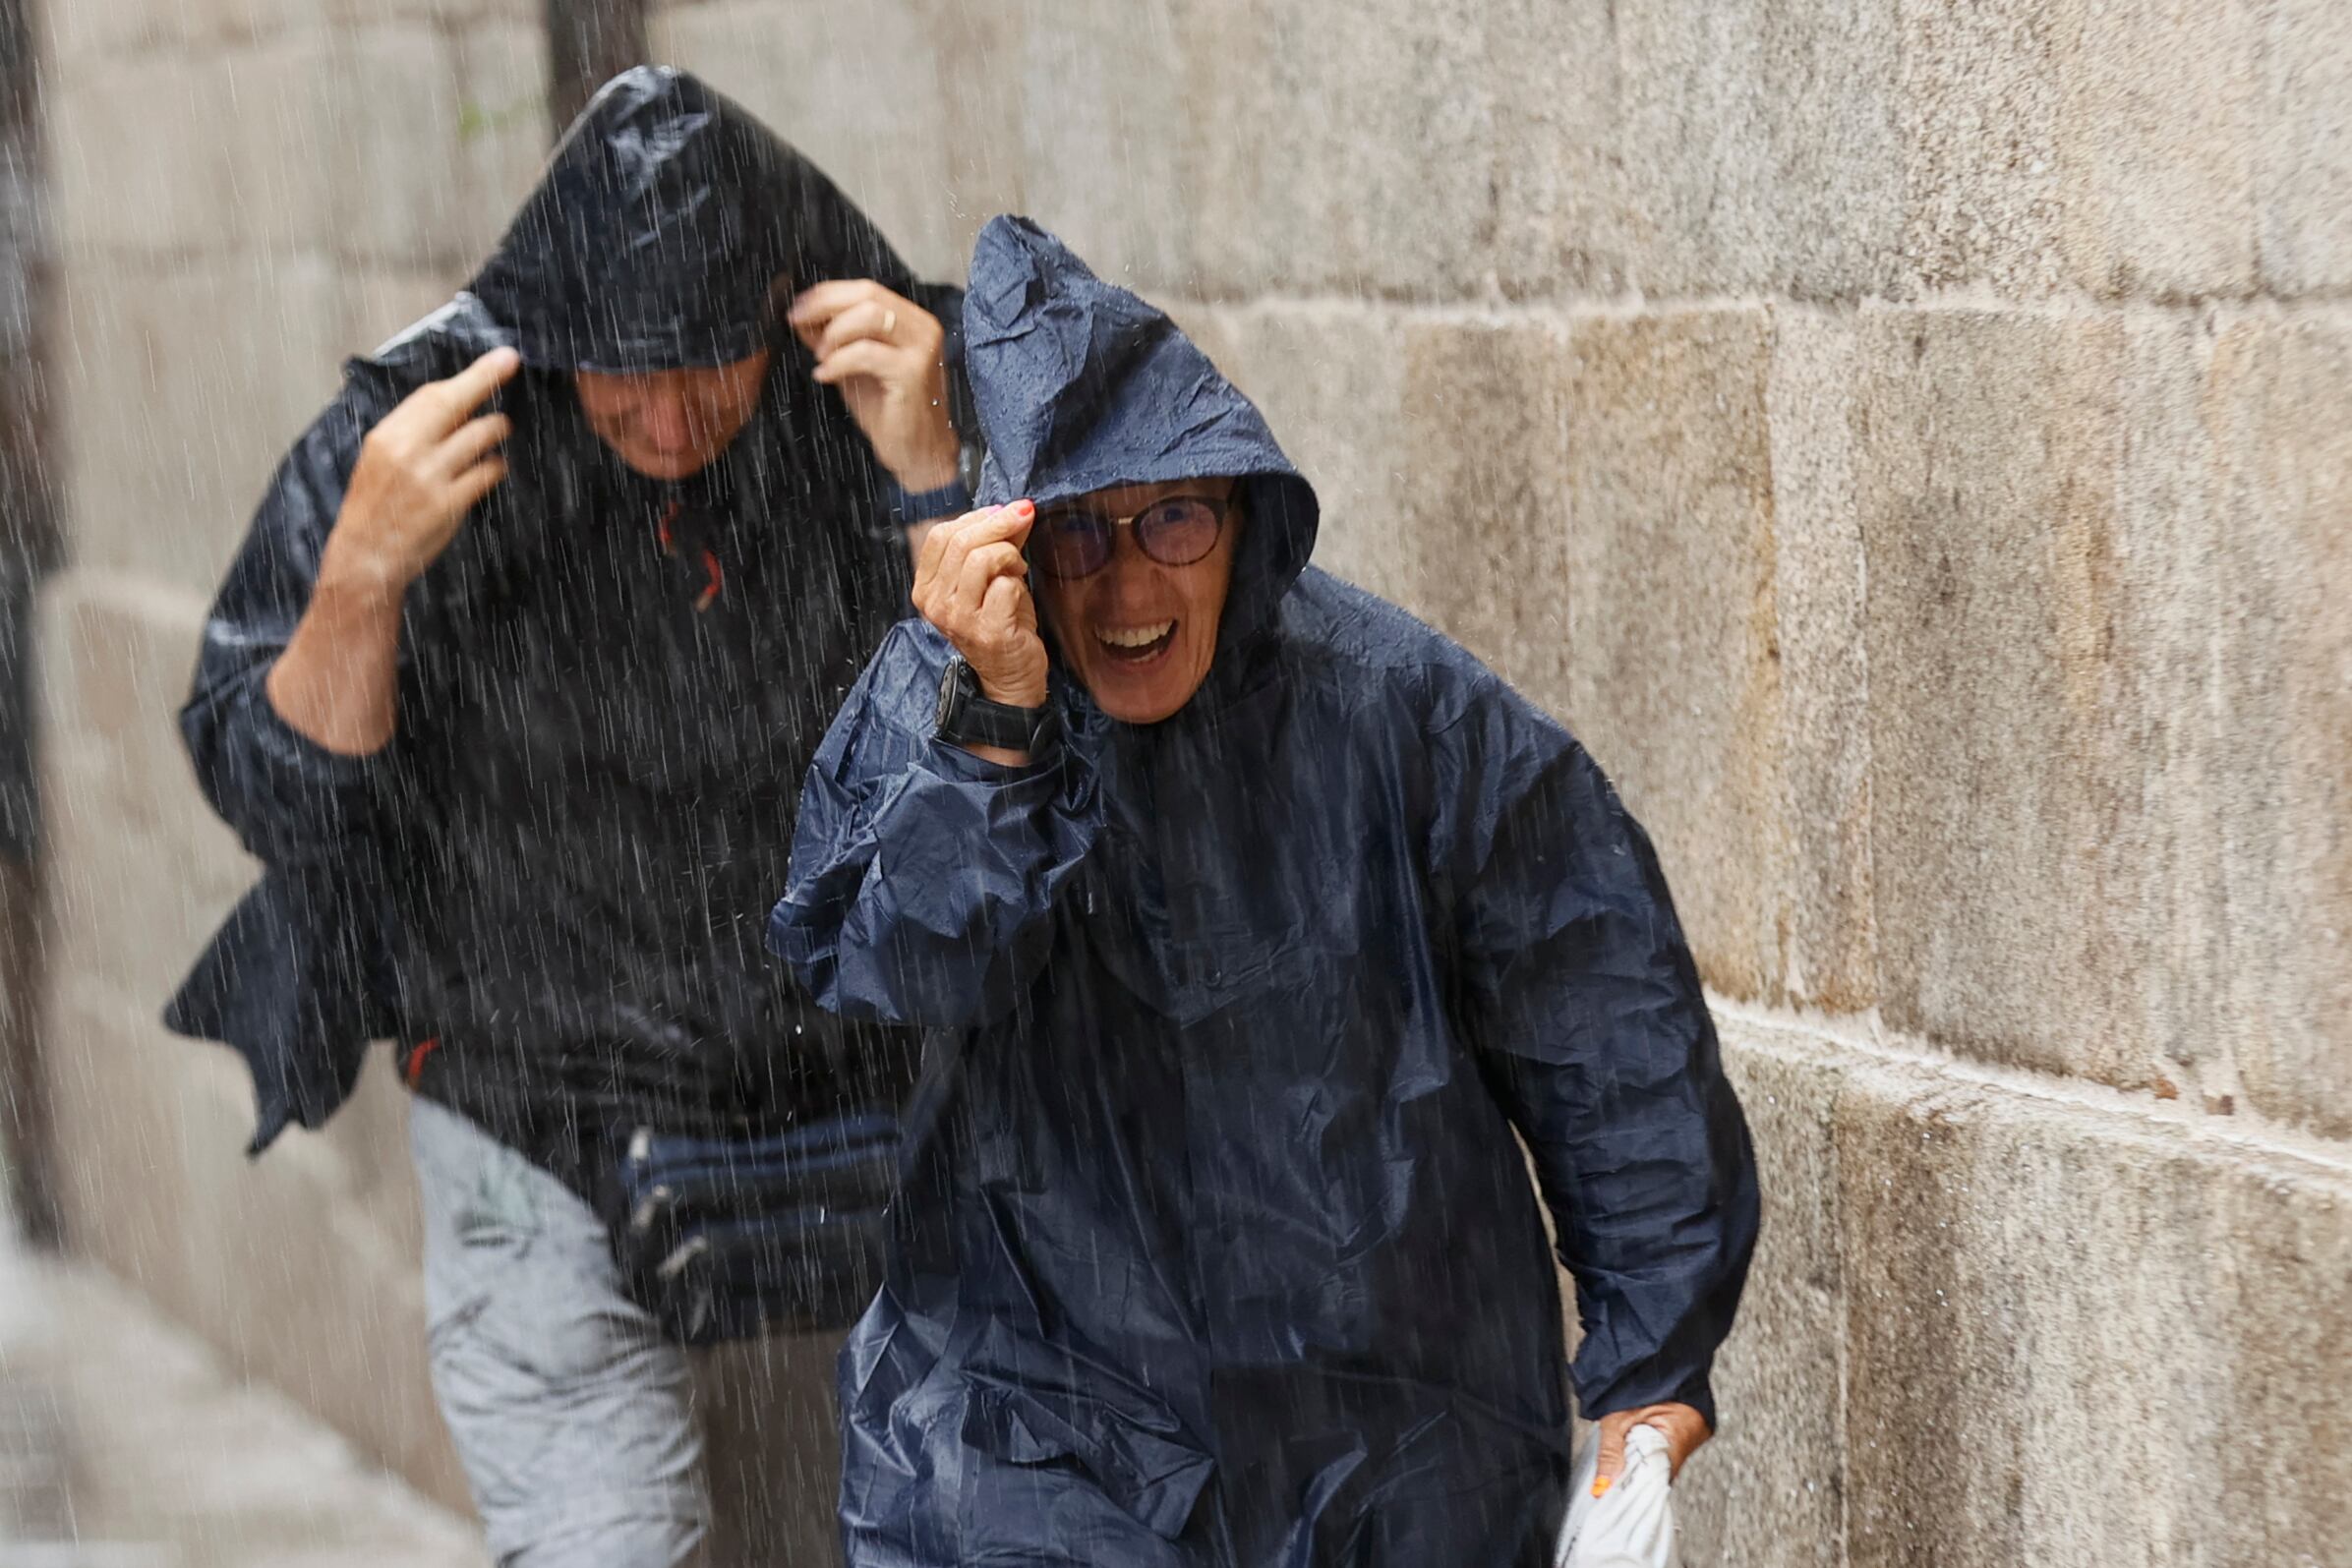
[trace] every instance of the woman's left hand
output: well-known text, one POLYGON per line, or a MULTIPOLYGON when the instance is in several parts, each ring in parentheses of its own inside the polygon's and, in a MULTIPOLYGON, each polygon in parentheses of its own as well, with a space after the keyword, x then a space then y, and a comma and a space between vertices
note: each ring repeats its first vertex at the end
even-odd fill
POLYGON ((798 295, 788 312, 789 325, 816 358, 815 380, 838 388, 877 457, 904 490, 918 493, 942 488, 957 480, 960 443, 948 417, 944 328, 925 308, 871 280, 820 282, 798 295))
POLYGON ((1686 1404, 1663 1403, 1606 1415, 1599 1421, 1600 1444, 1593 1494, 1600 1495, 1623 1474, 1626 1437, 1634 1425, 1647 1424, 1658 1428, 1667 1439, 1671 1476, 1677 1477, 1686 1458, 1711 1436, 1711 1429, 1699 1412, 1686 1404))

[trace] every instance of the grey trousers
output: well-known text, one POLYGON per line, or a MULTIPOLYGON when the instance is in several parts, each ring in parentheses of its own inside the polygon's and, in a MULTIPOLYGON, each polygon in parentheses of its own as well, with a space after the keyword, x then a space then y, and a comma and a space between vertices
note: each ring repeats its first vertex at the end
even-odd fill
POLYGON ((411 1103, 411 1144, 423 1198, 427 1309, 433 1384, 484 1523, 488 1547, 501 1568, 819 1568, 840 1561, 833 1507, 838 1462, 830 1337, 753 1342, 688 1358, 623 1291, 600 1221, 589 1206, 547 1173, 443 1107, 419 1098, 411 1103))

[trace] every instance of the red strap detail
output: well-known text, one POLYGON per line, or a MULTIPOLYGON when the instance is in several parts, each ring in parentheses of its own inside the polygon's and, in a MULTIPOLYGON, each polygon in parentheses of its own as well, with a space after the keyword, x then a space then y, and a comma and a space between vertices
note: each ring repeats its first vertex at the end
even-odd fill
POLYGON ((724 572, 719 558, 714 552, 707 549, 702 552, 708 580, 705 588, 696 601, 695 608, 698 612, 706 610, 718 600, 724 590, 724 572))
MULTIPOLYGON (((707 548, 700 552, 706 573, 706 585, 696 599, 694 608, 699 612, 706 610, 722 596, 725 584, 724 570, 717 554, 707 548)), ((682 508, 682 501, 673 500, 656 525, 657 540, 665 555, 676 556, 676 549, 672 524, 682 508)))
POLYGON ((414 1045, 408 1053, 404 1067, 404 1078, 408 1087, 415 1088, 420 1082, 425 1060, 440 1044, 438 1037, 430 1037, 414 1045))

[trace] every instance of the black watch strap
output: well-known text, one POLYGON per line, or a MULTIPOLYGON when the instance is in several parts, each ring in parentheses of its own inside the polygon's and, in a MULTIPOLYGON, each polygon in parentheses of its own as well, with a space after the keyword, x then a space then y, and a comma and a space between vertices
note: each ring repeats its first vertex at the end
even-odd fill
POLYGON ((966 482, 960 477, 933 491, 913 493, 895 487, 891 507, 895 520, 903 527, 957 516, 971 510, 972 494, 966 482))
POLYGON ((1030 709, 994 702, 981 695, 977 676, 961 657, 952 658, 942 675, 935 730, 939 739, 961 746, 981 745, 1033 753, 1050 730, 1051 703, 1030 709))

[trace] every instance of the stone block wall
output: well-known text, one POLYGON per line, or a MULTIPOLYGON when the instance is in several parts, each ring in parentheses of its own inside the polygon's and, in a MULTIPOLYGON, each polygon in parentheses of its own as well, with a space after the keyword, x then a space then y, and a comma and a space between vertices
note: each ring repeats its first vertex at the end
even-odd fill
MULTIPOLYGON (((1410 606, 1505 670, 1582 735, 1655 832, 1716 999, 1767 1172, 1767 1240, 1720 1379, 1727 1428, 1685 1478, 1689 1560, 1758 1564, 2337 1563, 2352 1533, 2352 14, 2334 0, 1368 0, 1346 7, 1249 0, 665 0, 651 17, 652 55, 702 71, 818 157, 931 275, 954 276, 986 215, 1022 209, 1179 314, 1266 413, 1325 499, 1324 565, 1410 606)), ((44 58, 63 317, 53 356, 68 560, 41 612, 51 909, 45 1052, 69 1237, 445 1497, 460 1497, 423 1384, 412 1209, 394 1093, 381 1074, 337 1128, 244 1164, 248 1096, 232 1062, 159 1034, 153 1011, 251 868, 197 800, 169 730, 207 595, 277 454, 331 388, 334 365, 442 298, 527 185, 544 142, 539 0, 51 0, 44 58)))
POLYGON ((2352 1561, 2352 1361, 2340 1349, 2352 1269, 2352 13, 2329 3, 1870 0, 1272 4, 1267 1, 669 0, 652 20, 654 54, 704 71, 807 147, 934 273, 953 275, 989 213, 1024 210, 1181 316, 1268 415, 1326 501, 1323 564, 1409 605, 1506 671, 1580 733, 1656 834, 1719 1008, 1768 1173, 1767 1240, 1722 1376, 1727 1428, 1686 1479, 1690 1561, 1760 1564, 2310 1563, 2352 1561))

